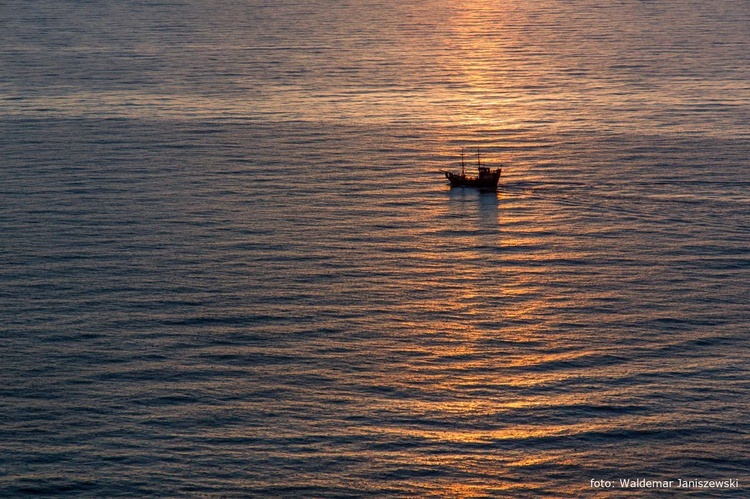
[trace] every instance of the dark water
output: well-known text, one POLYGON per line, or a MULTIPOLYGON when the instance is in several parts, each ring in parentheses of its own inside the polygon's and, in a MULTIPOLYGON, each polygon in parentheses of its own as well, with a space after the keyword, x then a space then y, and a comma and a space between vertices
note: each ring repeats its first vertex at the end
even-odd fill
POLYGON ((447 1, 251 1, 97 2, 43 0, 0 4, 0 339, 0 491, 1 495, 148 496, 425 497, 746 496, 749 490, 750 162, 750 7, 749 1, 447 1), (497 195, 446 187, 437 170, 455 167, 459 149, 480 147, 488 164, 505 164, 497 195), (739 479, 739 488, 700 490, 623 490, 618 479, 739 479), (617 481, 613 489, 591 488, 591 479, 617 481))

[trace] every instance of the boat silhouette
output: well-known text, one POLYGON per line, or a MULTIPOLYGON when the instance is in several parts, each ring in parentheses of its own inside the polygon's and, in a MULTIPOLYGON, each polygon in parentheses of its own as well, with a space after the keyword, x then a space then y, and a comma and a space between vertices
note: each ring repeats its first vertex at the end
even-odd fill
POLYGON ((478 189, 482 191, 496 191, 498 186, 499 181, 501 174, 501 168, 493 169, 487 166, 482 166, 480 158, 480 152, 477 150, 477 162, 478 176, 468 176, 465 171, 464 152, 462 148, 461 153, 461 172, 457 173, 441 170, 449 182, 451 187, 469 187, 478 189))

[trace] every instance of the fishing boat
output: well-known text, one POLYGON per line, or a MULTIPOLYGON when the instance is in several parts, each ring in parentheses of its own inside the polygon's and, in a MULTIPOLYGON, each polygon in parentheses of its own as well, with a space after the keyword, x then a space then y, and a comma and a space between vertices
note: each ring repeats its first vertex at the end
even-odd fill
POLYGON ((479 189, 481 191, 496 191, 498 186, 499 181, 501 174, 501 168, 493 169, 487 166, 482 166, 479 151, 477 151, 477 160, 478 176, 475 177, 466 175, 465 171, 464 152, 462 148, 461 155, 461 173, 456 173, 448 171, 442 171, 449 182, 451 187, 470 187, 479 189))

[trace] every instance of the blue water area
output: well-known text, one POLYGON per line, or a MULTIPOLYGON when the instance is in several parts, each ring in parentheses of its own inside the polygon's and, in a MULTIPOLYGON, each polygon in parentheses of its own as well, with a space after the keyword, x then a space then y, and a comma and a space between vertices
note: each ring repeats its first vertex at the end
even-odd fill
POLYGON ((745 497, 748 493, 750 270, 750 11, 746 1, 509 2, 429 0, 410 2, 257 1, 11 2, 0 7, 0 242, 0 495, 111 497, 595 497, 644 496, 745 497), (458 170, 462 147, 472 172, 477 148, 484 164, 504 169, 497 194, 447 186, 440 170, 458 170), (736 484, 678 489, 677 480, 738 480, 736 484), (676 485, 627 488, 619 480, 673 480, 676 485))

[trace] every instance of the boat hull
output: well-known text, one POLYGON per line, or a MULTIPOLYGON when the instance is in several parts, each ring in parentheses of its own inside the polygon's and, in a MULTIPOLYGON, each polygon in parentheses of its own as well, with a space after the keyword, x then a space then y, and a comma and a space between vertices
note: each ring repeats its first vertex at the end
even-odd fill
POLYGON ((501 173, 500 169, 492 171, 488 170, 485 172, 481 172, 480 177, 472 177, 457 173, 448 172, 444 172, 446 177, 449 182, 451 187, 465 187, 474 188, 485 191, 496 191, 497 189, 501 173))

